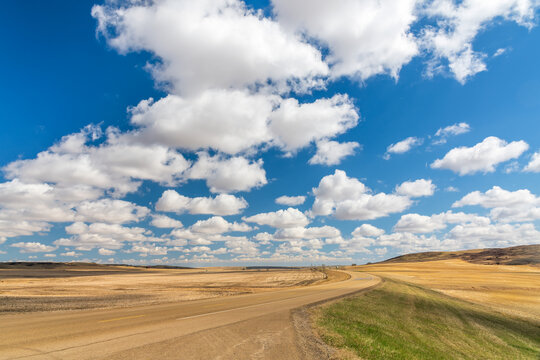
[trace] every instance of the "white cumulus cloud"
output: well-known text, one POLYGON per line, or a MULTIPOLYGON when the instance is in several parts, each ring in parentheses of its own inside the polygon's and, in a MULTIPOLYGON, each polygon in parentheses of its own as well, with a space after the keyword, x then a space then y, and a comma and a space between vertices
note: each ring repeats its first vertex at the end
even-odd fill
POLYGON ((284 210, 279 210, 274 212, 262 213, 248 217, 243 217, 242 219, 247 222, 256 223, 260 225, 268 225, 277 228, 284 228, 303 227, 309 224, 309 220, 303 213, 298 210, 294 208, 289 208, 284 210))
POLYGON ((207 0, 201 1, 179 0, 159 0, 151 2, 129 1, 126 6, 118 6, 117 2, 111 1, 104 5, 97 5, 92 8, 92 16, 98 20, 98 29, 107 40, 108 44, 122 53, 145 50, 152 53, 161 60, 148 66, 157 82, 165 82, 178 93, 194 93, 211 88, 241 88, 251 85, 272 82, 282 86, 291 81, 305 87, 312 85, 316 78, 328 74, 328 68, 317 49, 301 40, 299 36, 284 31, 280 24, 247 8, 243 1, 235 0, 207 0))
POLYGON ((336 170, 334 174, 323 177, 320 182, 318 187, 312 190, 316 198, 311 210, 312 215, 321 216, 334 215, 337 219, 344 220, 370 220, 386 216, 392 213, 401 212, 410 206, 413 202, 406 196, 382 193, 374 194, 368 193, 369 189, 362 183, 356 179, 348 177, 344 171, 340 170, 336 170))
POLYGON ((531 28, 535 17, 535 12, 540 5, 536 0, 468 0, 457 2, 450 0, 437 0, 425 3, 423 13, 429 18, 435 20, 436 26, 425 27, 422 31, 421 42, 423 48, 433 53, 434 61, 440 63, 441 58, 448 60, 448 67, 454 76, 459 82, 464 83, 470 77, 479 72, 486 70, 485 59, 487 55, 473 50, 472 42, 477 36, 481 32, 496 21, 501 19, 515 22, 520 25, 531 28))
POLYGON ((37 242, 16 242, 18 243, 11 244, 11 247, 19 248, 21 253, 27 253, 46 252, 50 252, 56 250, 56 247, 47 245, 37 242))
POLYGON ((381 229, 369 224, 362 224, 362 225, 356 228, 355 229, 352 233, 353 237, 377 237, 382 235, 386 232, 382 229, 381 229))
POLYGON ((272 140, 268 127, 268 120, 273 109, 282 99, 278 97, 259 94, 251 94, 246 90, 235 90, 213 89, 205 91, 198 95, 187 98, 171 94, 155 102, 151 99, 142 101, 135 107, 131 109, 131 122, 142 129, 137 136, 140 142, 164 144, 173 147, 196 151, 210 148, 233 155, 272 140))
POLYGON ((152 217, 151 225, 160 228, 179 228, 183 227, 183 226, 182 222, 176 219, 174 219, 165 215, 161 215, 155 214, 152 217))
POLYGON ((309 164, 336 165, 340 163, 342 159, 346 157, 354 154, 356 149, 361 146, 356 142, 349 142, 341 143, 334 141, 322 140, 317 142, 317 151, 315 155, 309 160, 309 164))
POLYGON ((472 206, 476 205, 490 209, 490 217, 496 221, 505 222, 515 222, 532 221, 540 218, 540 198, 533 194, 528 189, 524 189, 513 191, 508 191, 498 186, 494 186, 493 188, 483 193, 479 191, 472 192, 466 195, 460 200, 455 202, 452 206, 455 207, 472 206))
POLYGON ((211 192, 225 193, 230 192, 246 191, 263 186, 267 183, 266 173, 262 166, 263 164, 262 159, 255 161, 251 161, 243 157, 231 157, 229 158, 218 155, 210 156, 206 153, 199 153, 199 158, 195 164, 190 168, 187 174, 188 178, 205 180, 211 192))
POLYGON ((276 198, 275 202, 278 204, 291 206, 295 206, 303 204, 305 202, 306 198, 305 196, 288 196, 284 195, 277 198, 276 198))
POLYGON ((402 66, 410 61, 419 52, 414 36, 410 33, 410 28, 416 19, 415 11, 416 1, 412 0, 393 1, 389 0, 369 0, 365 1, 345 0, 335 0, 330 2, 323 0, 311 0, 308 6, 302 0, 272 0, 279 21, 289 28, 299 33, 304 33, 318 40, 330 50, 326 61, 330 63, 333 77, 350 76, 363 80, 378 74, 388 74, 396 78, 402 66))
POLYGON ((354 105, 348 95, 337 95, 330 98, 320 98, 311 103, 299 103, 297 99, 292 98, 284 100, 278 109, 273 112, 271 116, 270 129, 275 139, 275 143, 286 151, 293 152, 308 145, 312 142, 322 139, 330 138, 343 133, 357 125, 359 117, 354 105))
POLYGON ((495 171, 497 165, 503 162, 520 157, 530 146, 524 141, 516 141, 509 143, 496 137, 487 137, 481 142, 472 147, 459 147, 451 150, 441 159, 435 160, 431 165, 432 168, 439 169, 449 169, 461 175, 467 175, 482 172, 486 173, 495 171))
POLYGON ((173 212, 180 214, 184 213, 199 214, 226 215, 232 215, 237 214, 247 207, 247 202, 242 198, 227 194, 221 194, 214 197, 199 197, 191 198, 181 195, 174 190, 165 190, 156 204, 156 211, 173 212))
POLYGON ((434 194, 436 187, 432 182, 432 180, 420 179, 413 181, 407 181, 396 187, 396 194, 407 196, 413 198, 426 196, 430 196, 434 194))
POLYGON ((231 223, 219 216, 215 216, 208 219, 198 221, 190 227, 190 230, 196 233, 213 234, 220 234, 233 231, 245 232, 253 230, 253 228, 244 223, 231 223))

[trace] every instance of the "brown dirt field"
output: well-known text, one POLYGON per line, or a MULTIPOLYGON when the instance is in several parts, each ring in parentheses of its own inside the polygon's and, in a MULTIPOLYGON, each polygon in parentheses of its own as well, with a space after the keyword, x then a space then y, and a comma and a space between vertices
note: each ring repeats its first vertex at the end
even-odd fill
POLYGON ((454 297, 488 306, 502 312, 526 318, 540 320, 540 268, 536 266, 520 265, 513 266, 507 265, 487 265, 473 264, 459 259, 434 261, 398 263, 380 263, 355 267, 354 270, 397 279, 425 286, 454 297))
POLYGON ((75 268, 58 267, 52 268, 0 268, 0 313, 83 309, 94 308, 122 307, 194 300, 216 297, 269 291, 281 288, 303 286, 333 279, 337 275, 306 269, 284 270, 280 269, 262 270, 242 270, 234 268, 226 269, 151 269, 127 267, 109 267, 105 269, 92 266, 80 266, 75 268))

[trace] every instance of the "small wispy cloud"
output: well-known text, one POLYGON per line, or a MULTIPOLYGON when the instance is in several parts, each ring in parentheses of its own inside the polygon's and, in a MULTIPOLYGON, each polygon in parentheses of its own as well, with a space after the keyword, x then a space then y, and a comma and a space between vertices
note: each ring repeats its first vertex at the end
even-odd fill
POLYGON ((436 139, 433 141, 433 145, 443 144, 447 142, 447 138, 458 135, 466 133, 470 131, 470 125, 464 122, 460 122, 443 128, 439 128, 435 135, 436 139))
POLYGON ((413 137, 409 137, 394 144, 389 145, 386 152, 383 157, 386 160, 390 159, 391 154, 401 154, 405 153, 409 151, 413 148, 422 144, 424 140, 421 138, 413 137))

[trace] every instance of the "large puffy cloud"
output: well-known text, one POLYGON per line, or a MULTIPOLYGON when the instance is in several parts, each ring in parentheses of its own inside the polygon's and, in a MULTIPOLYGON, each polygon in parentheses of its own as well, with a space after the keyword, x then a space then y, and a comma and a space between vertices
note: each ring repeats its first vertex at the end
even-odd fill
POLYGON ((488 3, 481 0, 467 0, 457 4, 452 0, 423 1, 407 0, 396 2, 391 0, 375 1, 336 0, 331 3, 321 0, 311 1, 308 8, 301 0, 272 0, 276 19, 271 19, 248 9, 241 0, 207 0, 198 2, 165 0, 146 2, 132 0, 123 2, 111 1, 104 5, 93 7, 92 14, 98 21, 98 31, 104 35, 110 45, 121 53, 144 50, 154 54, 158 61, 148 66, 156 81, 164 83, 176 94, 193 94, 210 89, 237 89, 269 84, 281 91, 292 88, 304 90, 321 85, 320 78, 346 76, 352 76, 363 80, 378 74, 388 74, 397 78, 400 69, 415 56, 421 54, 430 56, 428 72, 432 74, 443 66, 441 59, 446 59, 455 77, 462 82, 475 73, 485 70, 484 55, 473 51, 472 43, 477 34, 500 18, 532 28, 538 3, 534 0, 495 0, 488 3), (323 62, 320 51, 302 38, 310 39, 328 53, 323 62), (418 23, 417 38, 410 29, 418 23))
POLYGON ((49 222, 57 222, 74 221, 76 213, 72 208, 80 198, 77 194, 78 189, 83 194, 82 198, 88 197, 92 198, 101 195, 88 190, 86 187, 75 187, 72 191, 60 190, 49 184, 26 184, 17 179, 0 184, 0 241, 4 241, 9 237, 28 236, 40 232, 48 232, 52 226, 49 222))
POLYGON ((98 145, 87 144, 100 138, 101 134, 99 128, 88 126, 80 132, 63 137, 60 142, 51 147, 47 150, 39 153, 35 159, 18 160, 9 164, 3 169, 8 179, 13 179, 17 178, 26 183, 53 183, 60 189, 84 186, 101 190, 113 190, 118 196, 137 190, 140 184, 140 180, 149 180, 171 185, 176 184, 185 170, 189 167, 189 162, 179 153, 166 147, 158 145, 147 146, 135 144, 130 141, 131 137, 122 135, 115 129, 108 129, 106 141, 98 145))
POLYGON ((467 0, 457 3, 452 0, 435 0, 427 3, 424 9, 424 13, 436 21, 437 25, 423 28, 422 43, 425 48, 433 52, 434 58, 431 68, 439 68, 441 59, 446 59, 450 70, 458 81, 464 83, 470 76, 487 69, 484 60, 486 55, 472 50, 472 42, 479 33, 497 19, 502 19, 515 22, 526 27, 532 27, 535 15, 535 11, 540 5, 536 0, 467 0))
POLYGON ((190 230, 196 233, 213 234, 221 234, 227 232, 233 232, 235 231, 244 232, 253 230, 253 228, 245 224, 235 222, 231 223, 227 221, 223 218, 219 216, 215 216, 208 219, 198 221, 190 227, 190 230))
POLYGON ((210 88, 242 88, 250 85, 270 82, 282 85, 290 81, 303 87, 313 85, 314 78, 328 73, 327 65, 322 61, 320 52, 312 46, 301 41, 298 36, 285 32, 278 23, 248 9, 241 0, 206 0, 193 2, 188 0, 157 0, 152 2, 128 1, 126 6, 120 6, 112 1, 103 6, 94 6, 91 13, 98 21, 98 29, 106 38, 109 44, 122 53, 144 50, 155 54, 161 61, 150 67, 155 80, 168 83, 176 92, 193 93, 210 88))
POLYGON ((154 244, 142 244, 140 245, 133 245, 129 251, 129 252, 133 252, 140 253, 144 255, 166 255, 168 252, 168 248, 163 246, 158 246, 154 244))
POLYGON ((362 225, 356 228, 355 229, 352 233, 353 237, 377 237, 382 235, 386 232, 382 229, 381 229, 369 224, 362 224, 362 225))
POLYGON ((441 240, 434 236, 418 235, 406 232, 395 232, 390 234, 384 234, 377 239, 377 245, 382 246, 389 246, 400 249, 405 252, 413 252, 428 251, 441 248, 441 240))
POLYGON ((76 218, 81 221, 92 222, 116 223, 121 224, 129 222, 137 222, 148 215, 150 211, 148 208, 136 205, 127 201, 112 199, 102 199, 97 201, 86 201, 77 206, 77 214, 76 218))
POLYGON ((193 214, 233 215, 238 214, 249 204, 242 198, 227 194, 220 194, 213 198, 211 197, 200 197, 190 198, 179 194, 174 190, 165 190, 156 204, 156 211, 174 212, 180 214, 187 212, 193 214))
POLYGON ((115 237, 119 240, 124 241, 143 241, 147 240, 146 235, 150 233, 149 231, 141 227, 128 227, 118 224, 96 223, 88 224, 81 222, 76 222, 65 227, 66 233, 75 235, 88 234, 92 234, 109 235, 115 237))
POLYGON ((79 221, 121 223, 139 221, 150 212, 147 208, 122 200, 106 198, 98 199, 111 190, 114 197, 137 189, 141 180, 153 180, 167 184, 176 182, 179 175, 189 164, 181 155, 161 147, 131 147, 120 140, 116 130, 110 131, 105 142, 98 145, 87 145, 87 143, 99 139, 102 134, 99 128, 90 126, 80 132, 66 136, 47 150, 38 154, 37 158, 28 160, 18 160, 7 165, 4 169, 7 178, 14 179, 0 184, 0 238, 13 237, 47 231, 51 228, 50 222, 64 222, 79 221))
POLYGON ((289 208, 285 210, 279 210, 274 212, 262 213, 248 217, 241 218, 245 221, 248 222, 256 223, 260 225, 268 225, 277 228, 285 228, 302 227, 308 224, 310 222, 307 218, 303 213, 298 210, 294 208, 289 208))
POLYGON ((536 205, 540 205, 540 198, 537 197, 528 190, 524 189, 518 190, 513 192, 505 190, 498 186, 495 186, 484 193, 477 191, 468 194, 458 201, 453 204, 453 207, 460 207, 470 205, 479 205, 486 208, 519 206, 523 204, 536 205))
POLYGON ((283 148, 284 150, 293 152, 310 144, 311 142, 326 138, 330 138, 343 133, 356 126, 359 117, 352 101, 345 95, 336 95, 331 98, 321 98, 312 103, 299 103, 298 100, 292 98, 284 100, 278 109, 271 114, 270 129, 275 138, 275 143, 283 148))
POLYGON ((371 220, 387 216, 391 214, 400 212, 408 208, 412 203, 409 198, 391 194, 379 193, 374 195, 366 194, 358 199, 353 200, 349 200, 336 204, 335 215, 336 219, 351 220, 371 220))
POLYGON ((241 257, 237 258, 240 260, 244 257, 249 256, 257 256, 259 253, 258 244, 249 240, 245 238, 236 238, 225 241, 225 245, 228 252, 235 254, 241 257))
POLYGON ((356 149, 361 146, 356 142, 349 142, 341 143, 334 141, 322 140, 317 142, 317 151, 315 155, 309 160, 309 164, 336 165, 340 163, 342 159, 346 157, 354 154, 356 149))
POLYGON ((216 89, 206 91, 194 97, 186 98, 175 95, 169 95, 156 102, 152 99, 141 101, 136 107, 131 109, 131 122, 143 129, 138 136, 144 142, 165 144, 170 146, 194 151, 210 148, 230 154, 236 154, 268 141, 272 138, 268 130, 268 119, 273 109, 281 98, 275 96, 259 95, 254 95, 245 90, 230 90, 216 89))
POLYGON ((528 221, 540 219, 540 197, 536 196, 526 189, 514 191, 507 191, 498 186, 494 186, 493 188, 483 193, 479 191, 471 192, 451 206, 455 207, 472 206, 476 205, 491 209, 490 213, 490 217, 495 220, 501 222, 528 221))
POLYGON ((314 37, 328 47, 330 53, 326 60, 332 65, 331 72, 334 77, 345 75, 356 77, 363 80, 377 74, 388 74, 396 78, 402 66, 410 61, 418 52, 417 45, 413 36, 409 30, 416 18, 414 11, 416 4, 415 0, 394 1, 390 0, 370 0, 366 1, 344 0, 331 1, 319 0, 311 0, 308 7, 302 0, 272 0, 279 21, 295 31, 307 33, 309 37, 314 37))
POLYGON ((436 187, 431 180, 419 179, 415 181, 407 181, 396 187, 396 193, 400 195, 408 196, 413 198, 418 197, 426 196, 430 196, 434 194, 436 187))
POLYGON ((234 157, 228 158, 218 155, 214 156, 210 156, 206 153, 199 153, 199 160, 188 170, 187 177, 191 179, 200 179, 205 180, 211 192, 229 192, 248 191, 254 188, 261 187, 267 183, 266 177, 266 173, 262 166, 263 164, 262 159, 255 161, 251 161, 243 157, 234 157))
POLYGON ((394 227, 395 232, 426 233, 430 233, 436 231, 445 229, 448 224, 455 224, 459 223, 463 224, 467 223, 471 223, 484 226, 490 224, 489 218, 484 217, 471 214, 467 214, 462 212, 458 213, 454 213, 449 211, 443 213, 426 216, 414 213, 403 215, 394 227))
POLYGON ((418 214, 407 214, 402 216, 393 229, 398 232, 423 233, 430 233, 434 231, 439 230, 446 228, 446 224, 441 218, 440 222, 439 219, 434 219, 430 216, 426 216, 418 214))
POLYGON ((96 223, 88 224, 81 222, 75 222, 65 228, 67 234, 72 235, 70 238, 61 238, 54 241, 54 245, 61 246, 75 247, 79 251, 88 251, 95 248, 114 249, 121 249, 125 242, 134 242, 141 243, 147 241, 164 241, 163 239, 155 238, 147 229, 140 227, 127 227, 117 224, 96 223))
POLYGON ((178 220, 171 218, 167 216, 163 215, 154 214, 152 217, 151 225, 156 227, 159 228, 179 228, 183 227, 183 223, 178 220))
POLYGON ((472 147, 459 147, 451 150, 441 159, 435 160, 431 165, 432 168, 439 169, 449 169, 461 175, 473 174, 477 172, 494 172, 497 165, 503 162, 520 157, 529 147, 527 143, 523 141, 516 141, 509 143, 496 137, 489 137, 472 147))
POLYGON ((323 177, 320 182, 318 187, 312 190, 316 198, 312 207, 311 212, 315 216, 319 215, 324 216, 334 214, 335 217, 342 220, 369 220, 386 216, 392 213, 401 212, 411 205, 412 201, 406 196, 391 194, 379 193, 374 195, 369 193, 365 185, 356 179, 348 177, 344 171, 340 170, 336 170, 334 174, 323 177))
POLYGON ((336 170, 334 174, 323 177, 319 183, 318 187, 312 190, 319 199, 329 199, 338 202, 353 198, 358 198, 368 191, 367 187, 357 179, 348 177, 344 171, 340 170, 336 170))
POLYGON ((42 232, 49 231, 51 227, 50 223, 34 221, 14 220, 0 220, 0 244, 6 241, 7 238, 22 236, 28 236, 33 234, 37 232, 42 232))
MULTIPOLYGON (((254 94, 244 90, 211 89, 192 97, 181 97, 177 95, 169 95, 154 103, 152 99, 142 101, 135 107, 131 109, 131 122, 141 129, 133 135, 135 141, 151 144, 156 143, 189 150, 212 149, 233 155, 242 152, 251 151, 263 144, 275 145, 287 152, 296 151, 316 141, 322 141, 343 133, 356 125, 359 117, 351 100, 345 95, 336 95, 331 98, 321 98, 311 103, 300 103, 294 98, 283 99, 278 96, 266 94, 254 94)), ((348 154, 356 147, 347 142, 348 154)), ((342 154, 345 150, 343 143, 339 149, 342 154)))
POLYGON ((394 228, 395 232, 391 234, 379 236, 376 240, 377 244, 383 246, 391 246, 399 248, 405 251, 454 250, 493 247, 500 247, 538 243, 540 239, 540 233, 532 223, 518 224, 492 223, 489 218, 473 214, 461 213, 455 213, 448 211, 444 213, 427 216, 416 214, 403 215, 394 228), (455 224, 455 226, 447 232, 439 235, 415 235, 419 233, 426 234, 440 231, 446 228, 448 224, 455 224))
MULTIPOLYGON (((78 199, 64 190, 60 190, 52 185, 41 183, 28 184, 21 182, 18 178, 4 183, 0 183, 0 219, 16 221, 26 220, 31 221, 50 221, 54 222, 71 221, 75 218, 75 212, 71 209, 78 199)), ((77 187, 71 190, 80 189, 83 194, 91 198, 97 195, 91 191, 85 192, 86 188, 77 187)))
POLYGON ((476 224, 472 224, 458 225, 449 232, 443 243, 445 248, 451 247, 456 249, 463 248, 505 247, 510 246, 532 244, 536 244, 540 242, 540 233, 533 224, 529 223, 521 224, 493 224, 480 226, 476 224))

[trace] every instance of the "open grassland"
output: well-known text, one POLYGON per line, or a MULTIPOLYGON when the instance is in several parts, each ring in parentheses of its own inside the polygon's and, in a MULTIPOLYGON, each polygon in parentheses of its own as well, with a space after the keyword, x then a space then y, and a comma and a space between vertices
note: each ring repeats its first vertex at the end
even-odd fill
POLYGON ((520 316, 524 318, 533 318, 540 322, 540 267, 524 265, 515 266, 503 265, 486 265, 474 264, 458 259, 437 261, 398 263, 381 263, 356 267, 355 270, 371 273, 387 278, 392 278, 424 286, 454 297, 484 305, 513 316, 520 316))
POLYGON ((215 297, 269 291, 286 287, 304 286, 333 279, 322 272, 309 269, 274 269, 244 270, 238 268, 176 269, 149 269, 124 266, 101 266, 93 264, 81 265, 62 264, 55 266, 0 266, 0 312, 19 312, 118 307, 193 300, 215 297))
POLYGON ((415 284, 411 284, 397 280, 387 279, 382 285, 371 291, 320 307, 314 310, 314 317, 317 330, 326 343, 341 349, 342 358, 384 359, 538 359, 540 355, 540 322, 532 318, 528 319, 506 315, 487 307, 451 297, 415 284))

